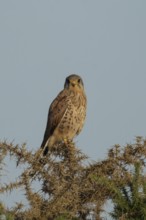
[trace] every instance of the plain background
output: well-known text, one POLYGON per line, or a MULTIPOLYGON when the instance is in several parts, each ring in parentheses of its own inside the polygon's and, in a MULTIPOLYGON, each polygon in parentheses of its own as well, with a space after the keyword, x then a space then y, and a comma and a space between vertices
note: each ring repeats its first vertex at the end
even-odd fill
MULTIPOLYGON (((82 132, 76 139, 76 144, 83 152, 89 156, 90 160, 100 160, 105 158, 109 148, 115 144, 119 144, 123 145, 129 142, 133 142, 137 135, 145 137, 146 117, 146 4, 146 0, 73 0, 57 0, 19 0, 7 1, 1 0, 0 3, 0 135, 1 141, 6 139, 18 144, 27 143, 27 147, 34 150, 38 149, 41 143, 44 133, 49 105, 63 87, 66 76, 73 73, 80 75, 83 79, 88 100, 88 107, 86 123, 82 132)), ((16 169, 13 165, 9 174, 8 180, 15 175, 16 169)), ((8 194, 5 202, 12 204, 8 194)), ((17 200, 18 195, 12 199, 17 200)))

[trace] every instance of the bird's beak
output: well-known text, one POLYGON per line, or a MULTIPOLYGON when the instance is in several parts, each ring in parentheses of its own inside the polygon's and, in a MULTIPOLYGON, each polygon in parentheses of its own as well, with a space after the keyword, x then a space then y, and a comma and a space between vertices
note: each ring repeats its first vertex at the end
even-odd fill
POLYGON ((72 81, 71 84, 74 88, 75 85, 77 85, 76 81, 72 81))

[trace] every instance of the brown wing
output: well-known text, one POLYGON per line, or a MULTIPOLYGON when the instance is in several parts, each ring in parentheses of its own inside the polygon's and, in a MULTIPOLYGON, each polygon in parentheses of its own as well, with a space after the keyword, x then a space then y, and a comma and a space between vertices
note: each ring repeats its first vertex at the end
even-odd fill
POLYGON ((68 90, 65 90, 65 89, 61 91, 55 99, 50 106, 49 110, 47 123, 45 132, 43 142, 42 140, 41 148, 45 148, 44 147, 48 139, 53 133, 56 127, 57 127, 61 120, 67 108, 67 104, 68 90))
POLYGON ((79 126, 77 131, 77 135, 80 133, 83 127, 85 120, 86 114, 86 110, 87 102, 86 95, 83 93, 80 97, 79 101, 80 105, 80 108, 78 110, 78 118, 79 124, 78 122, 79 126))

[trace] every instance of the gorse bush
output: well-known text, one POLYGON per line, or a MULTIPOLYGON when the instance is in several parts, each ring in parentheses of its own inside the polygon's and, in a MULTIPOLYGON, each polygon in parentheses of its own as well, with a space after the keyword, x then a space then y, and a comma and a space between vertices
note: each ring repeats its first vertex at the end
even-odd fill
POLYGON ((85 155, 75 147, 74 143, 62 143, 56 148, 51 149, 46 157, 42 157, 42 151, 40 150, 34 153, 28 151, 25 144, 20 146, 5 142, 0 142, 0 178, 3 179, 2 172, 5 167, 4 160, 8 154, 11 156, 12 160, 15 160, 17 169, 23 166, 25 167, 16 181, 5 184, 0 183, 0 193, 11 192, 16 189, 24 189, 24 195, 28 201, 29 207, 24 209, 22 202, 9 210, 5 208, 5 213, 7 213, 16 220, 65 220, 86 219, 92 211, 96 220, 102 219, 101 214, 104 210, 103 208, 107 200, 111 200, 114 207, 110 214, 113 219, 121 219, 126 220, 139 219, 146 219, 146 177, 144 171, 145 171, 146 153, 146 140, 138 136, 134 144, 129 144, 124 147, 117 145, 110 149, 105 160, 97 162, 91 164, 87 164, 88 157, 85 155), (34 188, 36 182, 40 189, 40 190, 34 188))

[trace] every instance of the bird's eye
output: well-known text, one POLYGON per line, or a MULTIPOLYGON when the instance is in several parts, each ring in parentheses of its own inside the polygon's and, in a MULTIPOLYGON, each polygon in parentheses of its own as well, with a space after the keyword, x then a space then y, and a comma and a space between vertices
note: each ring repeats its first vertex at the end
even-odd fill
POLYGON ((70 83, 69 79, 66 79, 66 83, 69 84, 70 83))
POLYGON ((78 83, 81 83, 81 79, 78 79, 78 83))

